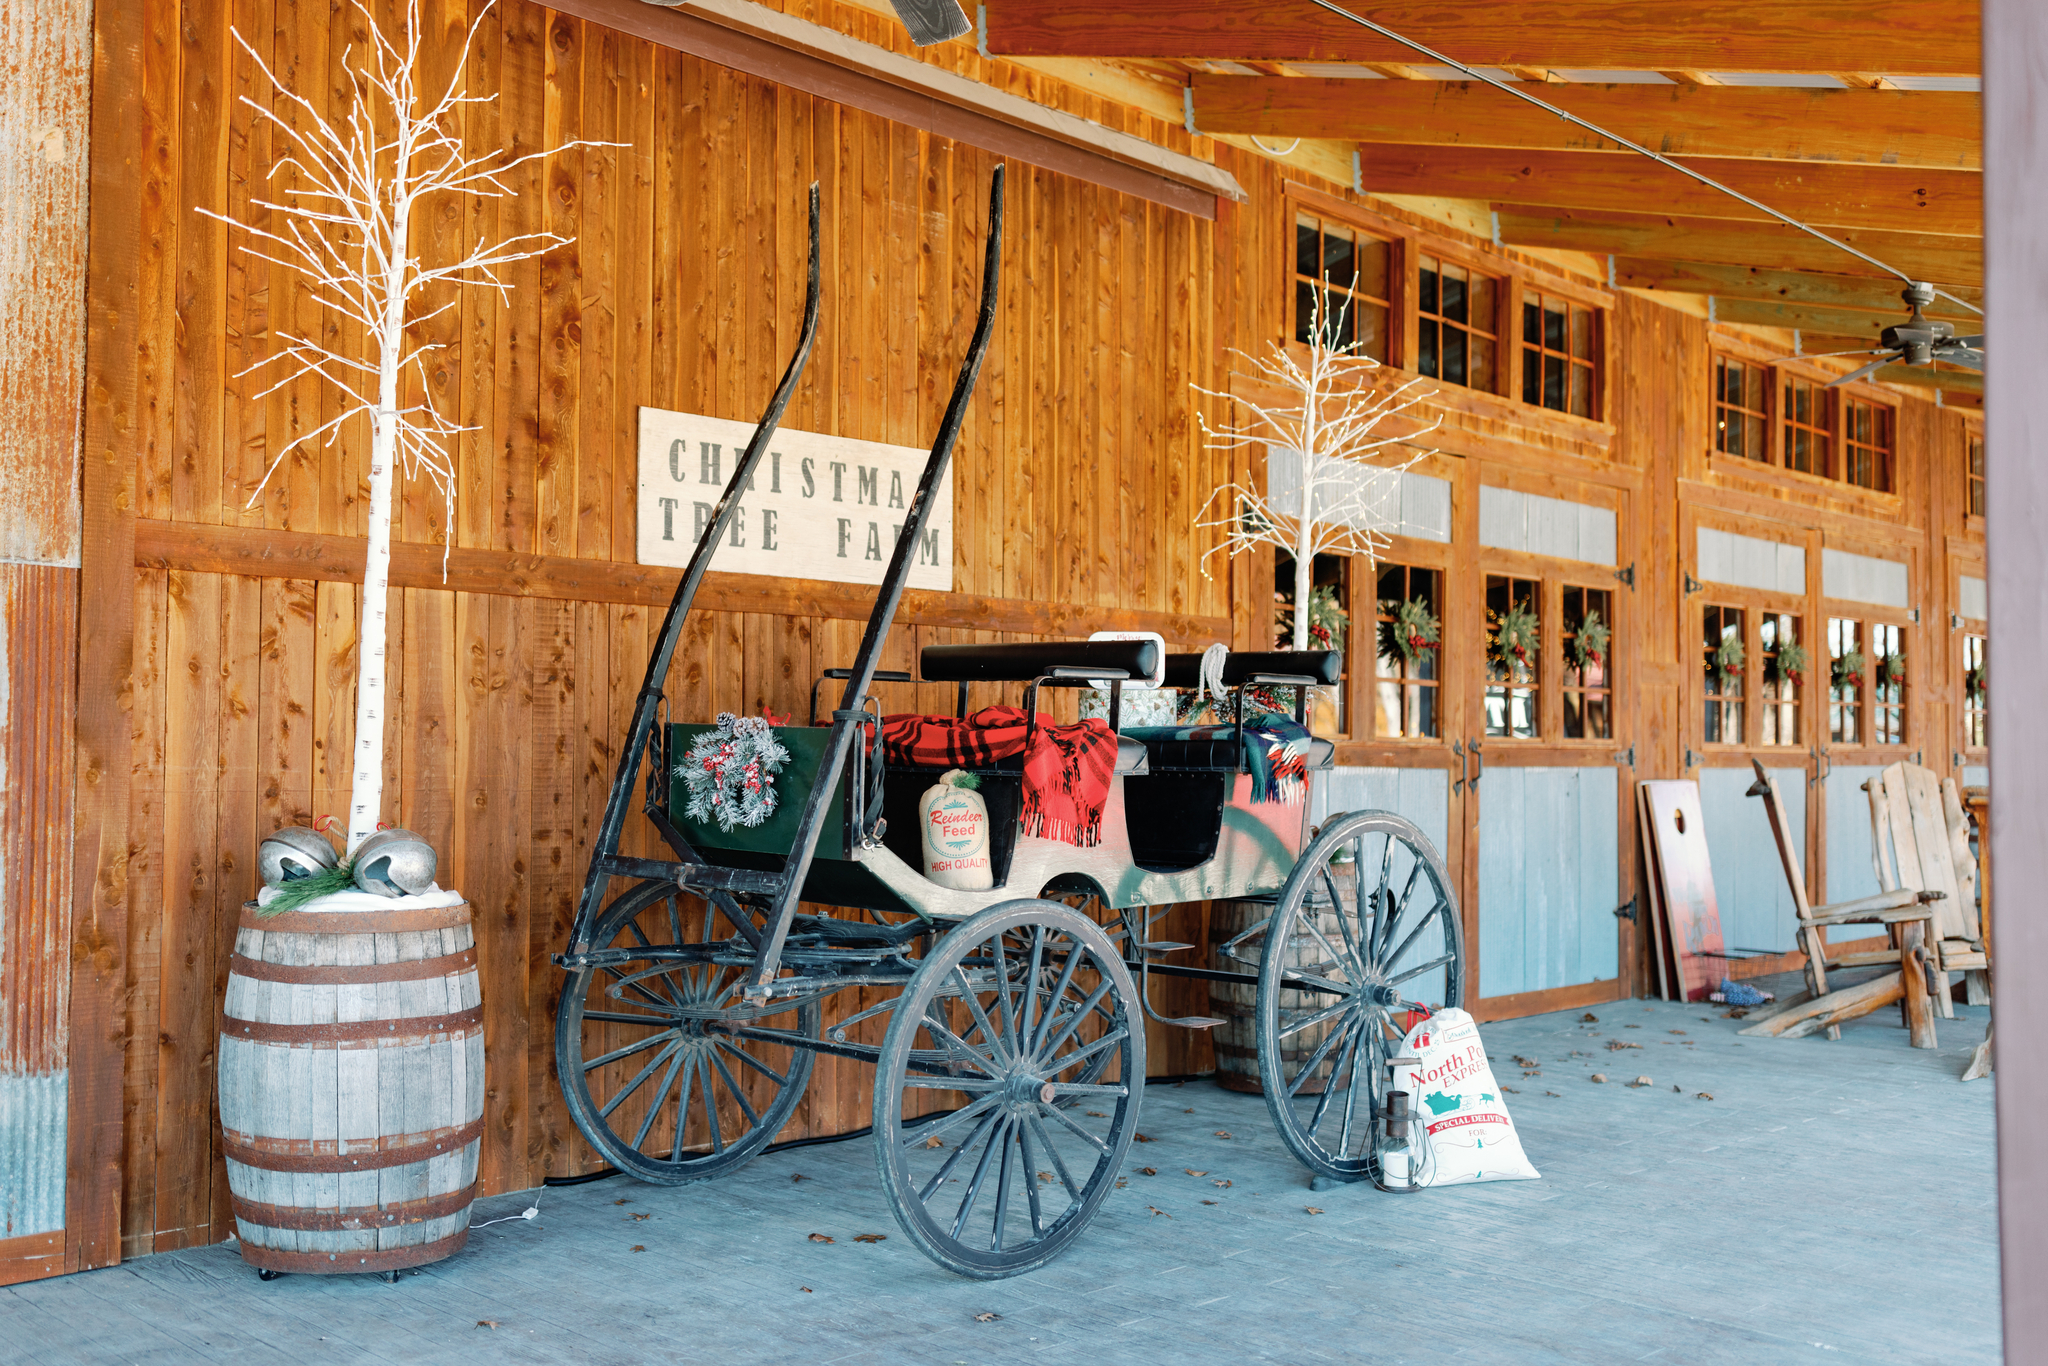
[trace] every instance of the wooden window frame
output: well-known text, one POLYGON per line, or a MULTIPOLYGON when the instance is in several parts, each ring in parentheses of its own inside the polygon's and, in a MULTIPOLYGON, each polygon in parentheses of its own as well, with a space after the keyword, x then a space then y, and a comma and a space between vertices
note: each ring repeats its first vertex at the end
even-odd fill
POLYGON ((1869 492, 1890 494, 1895 492, 1897 480, 1899 412, 1895 403, 1854 392, 1839 390, 1833 406, 1837 436, 1835 445, 1840 482, 1869 492), (1878 420, 1873 426, 1882 426, 1883 444, 1865 443, 1855 439, 1851 431, 1854 409, 1868 410, 1878 420), (1859 451, 1871 453, 1878 466, 1879 483, 1865 484, 1852 479, 1850 471, 1859 451))
POLYGON ((1814 678, 1814 649, 1807 624, 1810 619, 1803 605, 1791 608, 1758 604, 1752 611, 1754 626, 1754 680, 1750 698, 1756 720, 1756 738, 1752 743, 1753 748, 1768 753, 1781 753, 1805 746, 1814 678), (1806 678, 1796 686, 1796 694, 1790 700, 1767 696, 1764 690, 1769 685, 1767 661, 1776 657, 1777 650, 1766 651, 1763 640, 1765 619, 1789 619, 1796 624, 1794 643, 1805 648, 1808 654, 1806 678), (1785 707, 1791 707, 1794 720, 1790 739, 1766 740, 1764 720, 1767 713, 1778 719, 1785 707))
POLYGON ((1355 305, 1360 298, 1385 309, 1384 357, 1377 359, 1383 364, 1397 364, 1404 332, 1402 320, 1404 241, 1398 236, 1303 203, 1290 196, 1287 201, 1289 209, 1286 264, 1288 324, 1284 335, 1294 344, 1307 345, 1298 339, 1298 288, 1307 278, 1299 269, 1299 227, 1302 218, 1317 220, 1319 237, 1334 225, 1385 244, 1387 250, 1386 279, 1387 297, 1383 299, 1330 280, 1332 296, 1341 293, 1353 304, 1353 335, 1356 336, 1355 305))
POLYGON ((1446 327, 1485 337, 1492 343, 1494 354, 1492 385, 1488 387, 1443 378, 1439 375, 1425 376, 1439 383, 1499 397, 1513 398, 1507 387, 1509 366, 1503 341, 1510 316, 1507 309, 1514 283, 1506 262, 1494 263, 1471 259, 1467 253, 1439 250, 1437 244, 1418 241, 1412 253, 1413 265, 1405 277, 1410 290, 1405 311, 1404 333, 1412 339, 1414 348, 1406 368, 1418 374, 1421 352, 1420 335, 1424 317, 1421 307, 1420 275, 1425 259, 1434 259, 1440 266, 1448 265, 1492 281, 1492 331, 1479 334, 1471 323, 1460 324, 1439 314, 1428 315, 1441 329, 1446 327), (1413 328, 1405 327, 1406 320, 1412 320, 1413 328))
POLYGON ((1740 460, 1746 465, 1770 467, 1777 464, 1776 421, 1777 370, 1772 365, 1717 346, 1710 349, 1708 379, 1710 436, 1709 459, 1740 460), (1762 443, 1756 456, 1740 455, 1722 450, 1719 445, 1720 413, 1724 408, 1760 418, 1762 426, 1762 443), (1720 367, 1729 364, 1738 365, 1761 376, 1762 406, 1759 411, 1723 403, 1718 394, 1720 367))
POLYGON ((1509 323, 1515 334, 1513 344, 1517 350, 1516 384, 1510 395, 1525 405, 1591 421, 1604 420, 1604 375, 1606 311, 1566 293, 1544 287, 1543 281, 1522 281, 1516 291, 1509 323), (1526 337, 1526 310, 1533 299, 1539 310, 1549 301, 1566 306, 1568 347, 1572 312, 1582 310, 1589 315, 1590 357, 1583 362, 1568 352, 1553 352, 1541 338, 1533 346, 1526 337), (1526 367, 1532 354, 1539 360, 1556 354, 1566 365, 1566 408, 1553 408, 1540 401, 1533 403, 1526 397, 1527 379, 1526 367), (1588 413, 1580 414, 1570 411, 1570 381, 1574 369, 1583 367, 1588 373, 1588 413))
MULTIPOLYGON (((1701 629, 1694 638, 1699 652, 1701 700, 1699 715, 1702 747, 1709 750, 1751 748, 1749 703, 1753 700, 1749 679, 1756 652, 1752 647, 1752 627, 1757 614, 1750 604, 1723 598, 1708 590, 1699 606, 1701 629), (1744 662, 1738 678, 1739 692, 1731 693, 1710 691, 1706 634, 1708 612, 1739 613, 1738 636, 1744 650, 1744 662), (1706 718, 1715 706, 1721 707, 1721 735, 1716 739, 1706 718), (1734 712, 1737 738, 1727 739, 1728 716, 1731 706, 1734 712)), ((1726 630, 1725 614, 1720 622, 1726 630)))
POLYGON ((1966 756, 1981 760, 1988 752, 1988 695, 1982 707, 1972 707, 1968 678, 1972 642, 1978 643, 1988 661, 1988 622, 1965 619, 1959 631, 1960 645, 1957 657, 1960 663, 1957 690, 1959 700, 1958 717, 1961 724, 1960 750, 1966 756), (1984 721, 1983 742, 1973 742, 1972 716, 1981 716, 1984 721))
POLYGON ((1774 464, 1789 473, 1800 474, 1831 482, 1841 482, 1836 473, 1839 450, 1836 391, 1826 389, 1827 379, 1797 370, 1773 367, 1777 399, 1773 446, 1774 464), (1818 433, 1823 442, 1818 468, 1802 469, 1790 465, 1791 431, 1794 427, 1809 433, 1818 433), (1818 423, 1802 422, 1794 417, 1789 388, 1794 383, 1811 386, 1821 409, 1818 423))
POLYGON ((1583 582, 1590 575, 1568 571, 1560 575, 1546 575, 1556 580, 1555 589, 1558 601, 1556 613, 1559 659, 1557 674, 1558 722, 1555 738, 1562 743, 1611 743, 1618 733, 1616 665, 1615 657, 1621 636, 1616 616, 1619 597, 1615 586, 1583 582), (1587 594, 1598 594, 1604 601, 1606 615, 1603 620, 1609 631, 1609 644, 1603 664, 1602 684, 1594 686, 1573 683, 1568 651, 1569 635, 1565 596, 1574 590, 1587 594), (1565 701, 1571 694, 1580 697, 1581 717, 1585 717, 1586 698, 1604 698, 1607 734, 1570 736, 1565 701))
MULTIPOLYGON (((1369 591, 1354 581, 1353 600, 1359 604, 1352 621, 1361 620, 1360 612, 1368 615, 1374 627, 1367 667, 1360 671, 1357 703, 1352 715, 1366 717, 1366 727, 1355 728, 1350 738, 1391 745, 1441 745, 1446 740, 1447 706, 1450 695, 1445 654, 1449 644, 1449 602, 1451 567, 1446 564, 1435 563, 1391 549, 1370 560, 1362 556, 1353 559, 1371 564, 1369 591), (1436 610, 1440 627, 1434 679, 1417 679, 1404 672, 1396 678, 1380 674, 1379 632, 1382 624, 1379 609, 1379 574, 1390 567, 1437 576, 1436 610), (1406 710, 1405 690, 1410 684, 1436 690, 1435 716, 1438 729, 1435 735, 1389 735, 1378 732, 1378 688, 1384 680, 1404 690, 1402 706, 1406 710), (1370 594, 1360 603, 1361 590, 1370 594)), ((1354 574, 1354 579, 1365 578, 1364 574, 1354 574)))
POLYGON ((1481 605, 1480 630, 1479 706, 1474 733, 1487 742, 1505 741, 1520 745, 1554 744, 1562 728, 1559 719, 1549 716, 1554 688, 1545 685, 1558 672, 1553 657, 1560 649, 1555 630, 1559 576, 1520 566, 1493 567, 1481 562, 1477 567, 1479 600, 1481 605), (1486 618, 1491 581, 1497 577, 1508 582, 1510 603, 1514 599, 1517 584, 1531 584, 1533 604, 1537 615, 1538 650, 1528 683, 1491 679, 1493 626, 1486 618), (1512 731, 1513 693, 1528 691, 1533 730, 1529 736, 1515 736, 1512 731), (1491 730, 1487 710, 1488 695, 1497 688, 1502 692, 1509 728, 1500 734, 1491 730))
POLYGON ((1964 429, 1964 498, 1965 526, 1971 529, 1981 531, 1985 523, 1988 493, 1988 483, 1985 473, 1985 439, 1982 427, 1967 425, 1964 429))

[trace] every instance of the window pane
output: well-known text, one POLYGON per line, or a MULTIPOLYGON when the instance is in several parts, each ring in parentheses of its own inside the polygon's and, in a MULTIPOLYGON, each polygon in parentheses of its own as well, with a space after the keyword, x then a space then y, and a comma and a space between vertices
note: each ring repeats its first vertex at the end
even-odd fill
POLYGON ((1387 359, 1387 309, 1382 305, 1355 299, 1353 306, 1353 329, 1360 353, 1383 362, 1387 359))
POLYGON ((1468 304, 1467 283, 1464 270, 1448 266, 1442 272, 1440 286, 1442 293, 1442 303, 1439 313, 1445 320, 1463 323, 1468 322, 1468 304))
POLYGON ((1355 260, 1357 275, 1357 290, 1382 301, 1389 299, 1388 275, 1390 255, 1389 244, 1380 239, 1361 234, 1358 241, 1355 260))
POLYGON ((1475 331, 1492 335, 1497 327, 1495 304, 1495 282, 1489 277, 1469 274, 1467 287, 1469 298, 1467 314, 1469 324, 1475 331))
POLYGON ((1432 258, 1424 257, 1420 265, 1418 287, 1418 307, 1420 311, 1433 314, 1440 314, 1437 262, 1432 258))
POLYGON ((1443 327, 1441 359, 1442 379, 1463 385, 1469 383, 1467 359, 1467 332, 1447 325, 1443 327))
POLYGON ((1494 343, 1488 339, 1475 335, 1470 338, 1469 347, 1468 383, 1473 388, 1488 392, 1495 390, 1494 343))
POLYGON ((1561 411, 1565 408, 1564 371, 1567 363, 1563 357, 1546 354, 1543 359, 1544 375, 1543 406, 1561 411))
POLYGON ((1297 218, 1296 274, 1314 277, 1317 273, 1320 256, 1317 220, 1304 215, 1297 218))
POLYGON ((1534 299, 1525 299, 1523 310, 1523 340, 1530 344, 1540 346, 1542 339, 1542 309, 1539 301, 1534 299))
POLYGON ((1563 306, 1553 303, 1546 303, 1544 311, 1544 342, 1546 349, 1562 352, 1566 350, 1566 313, 1563 306))
POLYGON ((1350 234, 1341 228, 1326 230, 1323 240, 1324 277, 1336 288, 1348 291, 1352 288, 1355 269, 1353 247, 1350 234))
POLYGON ((1418 352, 1417 365, 1418 373, 1435 378, 1439 373, 1438 348, 1440 325, 1426 319, 1420 321, 1418 327, 1418 352))
POLYGON ((1584 417, 1591 417, 1591 385, 1592 373, 1589 367, 1573 364, 1571 368, 1571 399, 1570 410, 1573 414, 1584 417))
MULTIPOLYGON (((1542 400, 1542 353, 1535 349, 1525 349, 1523 356, 1522 377, 1522 401, 1531 405, 1540 405, 1542 400)), ((1528 313, 1533 314, 1536 310, 1530 309, 1528 313)))
POLYGON ((1589 361, 1593 358, 1592 315, 1591 310, 1581 309, 1573 309, 1571 319, 1571 326, 1573 342, 1572 352, 1575 357, 1589 361))
POLYGON ((1295 289, 1295 341, 1305 344, 1310 341, 1315 305, 1315 289, 1309 282, 1297 279, 1295 289))

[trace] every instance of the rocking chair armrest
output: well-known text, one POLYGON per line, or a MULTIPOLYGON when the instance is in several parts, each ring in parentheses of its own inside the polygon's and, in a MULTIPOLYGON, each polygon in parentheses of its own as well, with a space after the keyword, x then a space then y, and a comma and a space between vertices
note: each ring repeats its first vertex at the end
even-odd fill
POLYGON ((1852 923, 1898 923, 1932 919, 1933 912, 1923 909, 1928 903, 1946 898, 1943 892, 1902 889, 1869 897, 1815 908, 1805 923, 1817 925, 1852 923))

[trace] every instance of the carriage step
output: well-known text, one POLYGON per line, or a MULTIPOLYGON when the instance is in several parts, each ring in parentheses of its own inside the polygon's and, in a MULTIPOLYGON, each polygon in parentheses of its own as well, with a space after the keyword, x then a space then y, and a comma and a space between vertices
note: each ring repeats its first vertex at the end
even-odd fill
POLYGON ((715 890, 772 895, 779 894, 785 884, 785 875, 776 873, 711 865, 683 865, 674 875, 679 886, 692 889, 715 890))
POLYGON ((1227 1023, 1223 1018, 1205 1016, 1176 1017, 1158 1017, 1162 1023, 1189 1029, 1211 1029, 1227 1023))
POLYGON ((1169 941, 1150 941, 1141 946, 1146 953, 1161 954, 1178 952, 1194 948, 1195 944, 1169 941))

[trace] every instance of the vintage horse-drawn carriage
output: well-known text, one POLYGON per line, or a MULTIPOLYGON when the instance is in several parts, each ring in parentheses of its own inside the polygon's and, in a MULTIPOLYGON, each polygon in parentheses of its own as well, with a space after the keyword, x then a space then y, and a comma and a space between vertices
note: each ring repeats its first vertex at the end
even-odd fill
POLYGON ((1107 685, 1116 753, 1095 842, 1085 847, 1028 830, 1018 814, 1030 784, 1022 754, 973 764, 989 814, 991 887, 964 891, 929 880, 921 864, 918 801, 940 772, 885 744, 871 687, 910 679, 876 667, 987 348, 996 310, 1003 200, 1001 168, 993 181, 979 321, 853 665, 826 674, 844 693, 823 724, 778 726, 773 737, 789 753, 769 819, 731 828, 684 812, 676 762, 705 726, 658 723, 664 682, 695 593, 810 353, 819 313, 817 192, 812 191, 809 281, 801 342, 686 568, 649 663, 566 953, 555 1040, 561 1087, 580 1131, 618 1169, 652 1182, 681 1183, 727 1175, 769 1145, 792 1117, 820 1054, 874 1066, 873 1141, 885 1189, 904 1231, 935 1261, 968 1277, 1006 1277, 1045 1264, 1079 1233, 1112 1187, 1136 1126, 1144 1084, 1146 1020, 1204 1028, 1216 1019, 1160 1017, 1146 994, 1155 975, 1255 984, 1261 1079, 1275 1125, 1291 1150, 1319 1176, 1355 1181, 1375 1175, 1375 1119, 1406 1014, 1462 1002, 1462 934, 1450 880, 1435 850, 1412 824, 1388 811, 1345 812, 1311 827, 1311 794, 1333 751, 1313 740, 1301 778, 1284 795, 1263 789, 1247 751, 1247 696, 1292 695, 1298 723, 1307 688, 1335 681, 1339 660, 1329 652, 1230 654, 1221 666, 1228 725, 1116 733, 1124 685, 1136 679, 1198 685, 1200 656, 1160 658, 1154 640, 928 646, 919 663, 924 680, 956 683, 963 714, 969 682, 1024 684, 1026 727, 1036 727, 1041 688, 1107 685), (1174 904, 1219 899, 1270 903, 1270 912, 1221 948, 1242 970, 1164 961, 1195 946, 1154 942, 1149 932, 1174 904), (624 856, 620 836, 645 767, 643 811, 675 856, 669 861, 624 856), (841 992, 858 996, 828 1029, 822 1003, 841 992))

